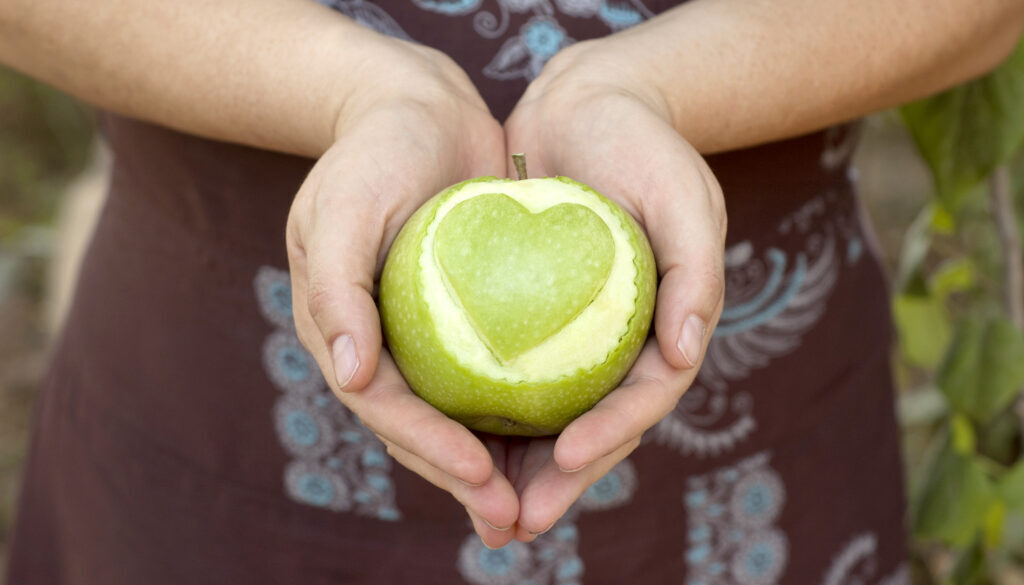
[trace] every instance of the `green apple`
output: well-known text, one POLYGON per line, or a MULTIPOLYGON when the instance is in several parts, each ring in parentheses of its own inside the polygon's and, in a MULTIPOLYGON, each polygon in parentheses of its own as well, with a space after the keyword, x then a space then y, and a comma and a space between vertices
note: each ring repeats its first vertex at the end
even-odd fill
POLYGON ((500 434, 534 436, 556 434, 618 385, 634 362, 646 338, 652 318, 656 289, 656 270, 651 248, 641 229, 629 214, 589 187, 564 177, 516 180, 485 177, 453 185, 426 202, 406 223, 391 247, 380 282, 381 313, 388 346, 402 374, 414 392, 441 411, 471 429, 500 434))

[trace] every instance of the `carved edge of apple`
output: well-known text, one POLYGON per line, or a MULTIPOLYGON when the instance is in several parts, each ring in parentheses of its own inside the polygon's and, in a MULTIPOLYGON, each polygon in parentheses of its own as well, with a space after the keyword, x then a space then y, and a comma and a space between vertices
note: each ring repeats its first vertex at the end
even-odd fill
POLYGON ((513 180, 482 177, 455 184, 436 195, 409 218, 393 244, 381 277, 380 298, 383 327, 392 355, 413 391, 436 408, 471 429, 498 434, 532 436, 556 435, 570 422, 594 405, 623 379, 639 354, 650 328, 657 282, 654 256, 646 237, 636 220, 619 206, 590 187, 566 177, 554 178, 596 195, 627 228, 629 241, 637 253, 634 257, 636 295, 647 300, 635 303, 639 310, 629 318, 627 331, 602 362, 577 378, 579 371, 568 373, 561 379, 536 383, 495 380, 476 374, 445 350, 435 325, 424 298, 422 281, 415 277, 422 242, 442 203, 469 183, 480 182, 505 183, 513 180), (557 403, 567 405, 575 402, 585 404, 583 408, 566 407, 544 414, 538 412, 539 405, 552 401, 551 394, 560 394, 557 403), (467 389, 476 389, 475 408, 462 407, 467 389), (518 422, 523 420, 537 421, 531 425, 518 422))

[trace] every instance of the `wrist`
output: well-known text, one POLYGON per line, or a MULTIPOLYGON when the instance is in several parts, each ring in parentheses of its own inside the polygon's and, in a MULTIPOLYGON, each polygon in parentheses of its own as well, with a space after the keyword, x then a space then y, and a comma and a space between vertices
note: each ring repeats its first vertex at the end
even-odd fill
POLYGON ((539 77, 529 87, 523 98, 524 102, 543 97, 563 102, 561 111, 572 111, 575 102, 586 101, 610 95, 624 96, 637 100, 670 125, 673 121, 669 102, 658 80, 655 70, 647 66, 647 60, 637 53, 636 47, 629 42, 622 42, 622 33, 603 38, 579 42, 563 50, 550 60, 539 77))
POLYGON ((364 56, 353 70, 345 75, 342 83, 345 87, 340 91, 331 125, 332 136, 335 141, 344 136, 352 126, 372 112, 383 108, 400 110, 407 113, 421 114, 427 127, 444 126, 457 127, 456 119, 465 118, 468 113, 489 114, 486 104, 468 77, 452 59, 438 50, 377 34, 376 43, 363 45, 361 49, 364 56))

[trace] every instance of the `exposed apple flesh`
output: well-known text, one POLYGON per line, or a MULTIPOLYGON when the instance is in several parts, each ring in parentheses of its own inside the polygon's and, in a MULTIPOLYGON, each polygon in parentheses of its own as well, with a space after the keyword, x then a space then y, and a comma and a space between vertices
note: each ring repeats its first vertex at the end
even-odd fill
POLYGON ((505 434, 543 435, 556 433, 617 385, 634 361, 647 334, 653 309, 656 280, 653 255, 641 230, 628 214, 583 184, 561 177, 521 180, 486 178, 459 183, 434 197, 410 218, 394 243, 381 279, 381 311, 389 347, 403 375, 417 394, 453 418, 474 429, 505 434))

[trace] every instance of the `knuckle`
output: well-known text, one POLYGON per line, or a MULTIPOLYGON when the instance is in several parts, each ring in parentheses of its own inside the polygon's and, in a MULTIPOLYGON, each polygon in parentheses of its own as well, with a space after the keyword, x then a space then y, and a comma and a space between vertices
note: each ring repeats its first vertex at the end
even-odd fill
POLYGON ((724 271, 724 263, 720 254, 716 256, 714 261, 710 261, 701 266, 700 275, 701 280, 704 284, 704 290, 707 291, 707 299, 714 307, 724 293, 726 285, 724 271))
POLYGON ((647 426, 647 422, 639 404, 627 403, 618 410, 619 419, 618 428, 623 429, 630 436, 642 430, 647 426))
POLYGON ((334 295, 330 288, 322 283, 311 280, 308 285, 307 302, 307 307, 311 316, 315 322, 321 323, 331 310, 335 304, 334 295))
POLYGON ((640 446, 643 436, 642 432, 637 435, 627 442, 627 452, 631 452, 640 446))

